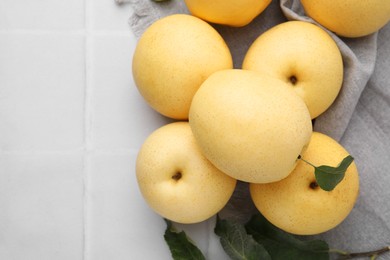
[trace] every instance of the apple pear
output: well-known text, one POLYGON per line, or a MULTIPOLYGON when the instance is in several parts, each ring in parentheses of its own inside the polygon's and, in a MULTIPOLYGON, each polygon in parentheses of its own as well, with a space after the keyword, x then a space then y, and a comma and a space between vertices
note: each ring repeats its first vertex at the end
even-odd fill
POLYGON ((386 0, 306 0, 301 0, 301 3, 304 8, 306 14, 323 26, 341 36, 353 38, 365 36, 373 33, 377 31, 390 21, 390 1, 386 0))
POLYGON ((247 182, 264 183, 282 180, 295 168, 297 158, 308 143, 312 132, 312 125, 309 112, 303 100, 284 82, 261 73, 253 71, 234 69, 232 70, 222 70, 214 73, 203 83, 195 95, 190 109, 189 122, 195 138, 203 154, 218 168, 225 173, 236 179, 247 182))
MULTIPOLYGON (((359 177, 357 168, 354 162, 349 166, 342 181, 331 191, 322 190, 316 183, 314 172, 314 167, 299 159, 298 164, 288 177, 278 182, 263 184, 250 184, 250 194, 255 205, 264 217, 273 224, 281 229, 293 234, 304 235, 312 235, 321 233, 334 228, 342 222, 349 214, 353 208, 357 199, 359 190, 359 177)), ((340 144, 330 137, 318 132, 313 132, 310 142, 306 150, 301 156, 305 160, 316 166, 326 165, 336 167, 349 153, 340 144)))
POLYGON ((146 140, 142 146, 137 157, 136 164, 136 175, 140 191, 149 206, 160 215, 175 222, 187 224, 200 222, 209 218, 214 215, 223 208, 230 198, 235 188, 236 180, 223 173, 212 165, 201 153, 194 139, 188 122, 174 122, 161 127, 153 132, 146 140))
POLYGON ((221 35, 210 25, 206 22, 194 16, 183 14, 175 14, 160 19, 153 23, 142 35, 137 44, 133 57, 132 70, 134 81, 140 93, 148 104, 154 109, 161 114, 168 117, 180 120, 186 120, 188 117, 188 113, 192 98, 195 93, 205 79, 214 72, 223 69, 228 69, 233 67, 232 57, 229 49, 221 35))
POLYGON ((277 25, 262 34, 253 42, 245 56, 242 68, 261 72, 277 78, 287 83, 305 102, 309 110, 312 119, 317 117, 329 108, 336 98, 341 88, 343 81, 343 60, 339 49, 335 42, 325 30, 311 23, 300 21, 289 21, 277 25))
POLYGON ((191 14, 209 22, 231 26, 236 27, 240 27, 244 26, 248 24, 261 13, 262 13, 271 2, 271 0, 212 0, 214 1, 206 0, 184 0, 185 3, 191 14))

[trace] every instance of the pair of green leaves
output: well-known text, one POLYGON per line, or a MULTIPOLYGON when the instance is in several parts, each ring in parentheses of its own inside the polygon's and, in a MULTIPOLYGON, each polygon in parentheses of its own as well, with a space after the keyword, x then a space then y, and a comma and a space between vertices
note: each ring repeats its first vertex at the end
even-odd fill
POLYGON ((297 158, 312 166, 315 170, 314 175, 315 173, 316 182, 320 188, 326 191, 331 191, 343 180, 346 171, 354 159, 352 156, 348 155, 349 156, 345 157, 337 167, 335 167, 324 165, 320 166, 316 166, 309 162, 305 160, 300 156, 297 158))
MULTIPOLYGON (((313 259, 320 260, 325 260, 329 259, 329 248, 327 243, 321 240, 303 241, 294 236, 283 231, 270 224, 262 215, 258 214, 253 216, 249 222, 244 225, 233 221, 223 220, 218 217, 214 231, 220 238, 220 242, 227 255, 233 260, 257 260, 261 259, 268 260, 277 260, 292 259, 309 260, 313 259)), ((206 260, 201 251, 189 240, 183 231, 178 233, 172 227, 172 223, 167 220, 167 228, 164 237, 171 251, 174 260, 206 260)))

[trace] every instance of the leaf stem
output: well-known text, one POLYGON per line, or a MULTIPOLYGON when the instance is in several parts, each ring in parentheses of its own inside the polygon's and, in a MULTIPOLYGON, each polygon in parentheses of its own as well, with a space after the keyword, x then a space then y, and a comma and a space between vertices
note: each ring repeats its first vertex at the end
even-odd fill
POLYGON ((380 255, 390 251, 390 246, 387 246, 376 250, 364 252, 361 252, 351 253, 344 251, 336 249, 329 249, 329 253, 336 253, 342 256, 338 259, 351 259, 357 257, 371 257, 369 258, 373 260, 375 259, 380 255))
POLYGON ((300 154, 298 157, 298 159, 299 159, 306 163, 315 168, 317 168, 317 167, 308 161, 305 160, 305 158, 304 160, 300 154))

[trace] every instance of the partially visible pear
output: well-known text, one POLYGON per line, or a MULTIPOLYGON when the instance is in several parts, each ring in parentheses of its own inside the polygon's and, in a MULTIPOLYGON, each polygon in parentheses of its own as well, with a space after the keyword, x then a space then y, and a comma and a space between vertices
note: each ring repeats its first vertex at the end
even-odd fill
POLYGON ((323 26, 341 36, 354 38, 368 35, 377 31, 390 21, 390 0, 301 0, 301 4, 303 5, 306 14, 323 26))

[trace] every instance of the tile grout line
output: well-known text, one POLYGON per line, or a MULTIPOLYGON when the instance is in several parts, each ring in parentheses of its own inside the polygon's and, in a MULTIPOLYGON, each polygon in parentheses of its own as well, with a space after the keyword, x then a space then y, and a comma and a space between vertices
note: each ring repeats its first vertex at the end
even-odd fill
POLYGON ((82 254, 81 259, 86 260, 90 260, 90 221, 90 212, 89 208, 91 195, 90 194, 91 160, 91 156, 96 153, 99 154, 122 154, 130 152, 134 152, 134 149, 115 149, 111 150, 103 149, 95 149, 93 146, 93 133, 92 128, 94 112, 93 111, 93 70, 92 72, 93 59, 94 37, 116 36, 121 37, 130 35, 128 31, 118 31, 96 30, 93 29, 92 18, 93 17, 92 6, 93 0, 84 0, 84 26, 85 26, 83 35, 85 40, 84 49, 85 49, 84 58, 84 73, 85 79, 84 88, 84 126, 83 169, 83 199, 83 213, 82 220, 83 224, 82 237, 82 254))
MULTIPOLYGON (((0 150, 0 155, 36 155, 55 154, 59 155, 68 154, 86 153, 86 149, 84 144, 83 147, 71 149, 57 150, 0 150)), ((91 155, 124 155, 130 153, 137 153, 139 150, 139 148, 115 148, 111 149, 107 148, 94 148, 93 150, 91 149, 88 150, 88 154, 91 155)))
POLYGON ((91 20, 90 19, 90 8, 91 2, 88 0, 84 0, 85 15, 84 18, 85 30, 84 38, 85 36, 84 71, 85 80, 84 103, 84 158, 83 181, 83 228, 82 235, 83 233, 82 250, 83 248, 82 257, 83 260, 89 260, 89 234, 88 236, 89 230, 89 208, 88 210, 89 202, 89 197, 90 185, 89 181, 90 163, 91 137, 91 129, 92 115, 91 94, 92 90, 91 71, 92 58, 91 51, 92 43, 90 27, 91 20))
MULTIPOLYGON (((58 30, 50 29, 21 29, 15 28, 17 29, 0 29, 0 34, 8 34, 21 35, 19 34, 26 35, 35 35, 39 36, 44 35, 70 35, 83 36, 84 34, 84 29, 72 29, 66 30, 56 29, 58 30)), ((105 33, 103 30, 101 33, 105 33)))
MULTIPOLYGON (((85 34, 86 27, 82 28, 84 29, 78 28, 80 29, 25 29, 21 28, 9 29, 4 29, 0 28, 0 34, 13 34, 42 35, 75 35, 84 36, 85 34)), ((90 34, 100 36, 124 36, 129 35, 129 30, 121 29, 96 29, 88 28, 90 34)))

